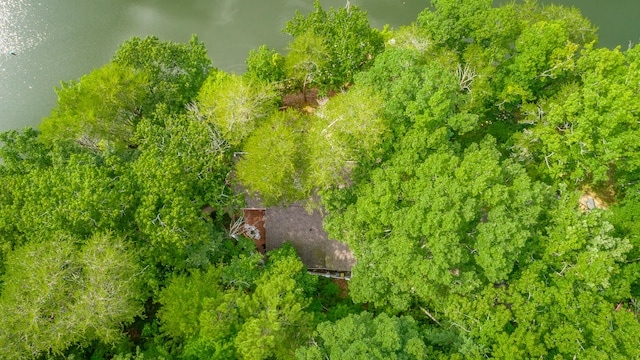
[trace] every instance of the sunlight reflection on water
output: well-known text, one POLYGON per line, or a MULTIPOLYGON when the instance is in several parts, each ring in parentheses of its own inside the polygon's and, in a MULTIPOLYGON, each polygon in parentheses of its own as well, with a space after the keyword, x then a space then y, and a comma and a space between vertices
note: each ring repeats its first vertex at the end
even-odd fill
MULTIPOLYGON (((35 46, 41 42, 45 37, 46 33, 36 31, 30 24, 34 24, 34 19, 30 19, 31 13, 31 3, 20 0, 3 0, 0 4, 0 52, 4 54, 17 54, 35 46)), ((39 25, 38 29, 43 29, 39 25)))

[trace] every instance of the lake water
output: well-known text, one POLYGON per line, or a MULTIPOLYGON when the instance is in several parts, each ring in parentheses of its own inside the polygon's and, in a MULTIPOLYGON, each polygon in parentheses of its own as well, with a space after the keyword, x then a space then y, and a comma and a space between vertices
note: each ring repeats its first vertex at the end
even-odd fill
MULTIPOLYGON (((164 40, 186 42, 194 32, 206 45, 215 66, 228 71, 241 72, 249 50, 263 44, 282 50, 290 39, 280 31, 297 10, 303 13, 311 11, 314 0, 56 0, 0 0, 0 131, 37 124, 48 115, 55 102, 56 96, 53 90, 60 82, 75 79, 108 62, 115 51, 123 41, 133 36, 155 35, 164 40)), ((611 47, 640 41, 640 22, 636 19, 640 11, 640 0, 563 0, 556 2, 577 7, 600 28, 600 45, 611 47)), ((396 26, 410 23, 429 2, 425 0, 351 0, 352 4, 359 5, 368 12, 372 25, 379 28, 386 24, 396 26)), ((346 0, 320 0, 324 8, 345 6, 346 0)))

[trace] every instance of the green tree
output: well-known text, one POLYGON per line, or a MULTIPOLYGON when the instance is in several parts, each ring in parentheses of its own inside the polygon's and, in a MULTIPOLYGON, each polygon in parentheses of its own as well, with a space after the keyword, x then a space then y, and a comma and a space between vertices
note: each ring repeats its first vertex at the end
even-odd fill
POLYGON ((194 99, 212 67, 211 61, 208 57, 204 44, 198 40, 197 36, 193 35, 187 44, 160 41, 157 37, 149 36, 143 39, 134 37, 124 42, 115 53, 112 63, 132 68, 139 72, 145 73, 151 83, 147 90, 150 95, 149 99, 142 111, 143 115, 150 115, 158 104, 166 104, 172 112, 184 110, 184 106, 194 99))
POLYGON ((611 50, 588 47, 583 53, 577 64, 577 70, 581 75, 581 81, 566 86, 553 97, 541 101, 529 109, 526 120, 534 125, 521 135, 518 140, 518 150, 525 159, 533 160, 540 167, 540 171, 548 174, 554 179, 564 179, 576 183, 600 183, 607 181, 612 171, 634 177, 639 165, 638 151, 634 140, 638 135, 637 112, 640 105, 635 94, 638 89, 637 82, 639 78, 637 48, 630 49, 626 55, 618 49, 611 50))
POLYGON ((421 334, 421 330, 413 318, 409 316, 397 317, 391 317, 384 313, 374 317, 370 312, 363 312, 356 315, 352 314, 333 323, 325 322, 318 325, 316 335, 310 346, 298 349, 296 354, 298 359, 324 359, 328 358, 335 359, 421 359, 437 356, 427 346, 421 334))
POLYGON ((354 301, 368 302, 398 310, 406 310, 417 301, 424 301, 435 307, 450 293, 470 294, 488 282, 495 283, 508 279, 517 263, 525 259, 528 247, 535 246, 538 220, 549 192, 543 185, 532 182, 520 166, 508 161, 501 162, 493 140, 487 139, 480 146, 472 145, 459 157, 449 151, 442 151, 420 157, 422 152, 416 150, 410 138, 405 137, 406 149, 372 172, 370 180, 361 184, 356 191, 356 200, 344 210, 330 208, 325 224, 330 236, 347 242, 358 260, 354 268, 350 288, 354 301))
POLYGON ((143 121, 139 126, 136 135, 140 153, 131 166, 131 179, 135 181, 138 204, 134 215, 139 235, 139 245, 146 249, 146 258, 150 261, 175 268, 194 267, 206 267, 216 258, 222 255, 222 246, 228 235, 216 221, 220 219, 228 207, 234 209, 236 198, 226 181, 230 168, 230 159, 226 144, 213 127, 202 121, 185 116, 174 117, 166 115, 162 125, 158 125, 158 121, 143 121), (217 218, 213 219, 202 211, 207 204, 216 210, 217 218))
POLYGON ((356 73, 364 68, 366 64, 382 51, 384 47, 382 34, 377 30, 370 27, 366 12, 361 11, 358 6, 348 5, 347 7, 336 10, 332 8, 327 12, 322 9, 320 2, 316 0, 314 4, 314 11, 305 17, 299 13, 287 23, 284 32, 296 38, 301 37, 308 38, 300 41, 302 50, 309 47, 302 45, 311 43, 313 49, 326 49, 326 63, 317 67, 320 73, 315 81, 324 89, 341 89, 353 81, 353 77, 356 73), (323 46, 318 45, 314 42, 321 42, 323 46))
MULTIPOLYGON (((479 114, 485 113, 492 118, 492 112, 504 110, 504 106, 519 106, 521 102, 548 96, 556 91, 565 82, 573 80, 575 75, 572 71, 580 48, 585 45, 597 41, 596 29, 577 9, 553 5, 542 5, 535 1, 528 1, 492 7, 492 0, 469 0, 462 4, 449 0, 433 1, 433 8, 427 8, 419 15, 417 28, 410 32, 406 30, 399 35, 398 44, 405 47, 421 44, 420 48, 437 49, 436 53, 454 51, 462 87, 472 93, 474 111, 479 114), (497 105, 499 109, 491 109, 497 105)), ((503 120, 511 120, 511 113, 502 113, 503 120)))
POLYGON ((172 344, 173 353, 184 358, 199 358, 232 359, 237 358, 234 340, 243 321, 238 312, 237 301, 243 292, 253 290, 255 281, 262 273, 262 255, 255 251, 251 255, 247 252, 231 258, 228 263, 210 267, 206 272, 194 268, 188 272, 172 276, 166 287, 161 290, 157 298, 162 307, 158 312, 162 342, 172 344))
MULTIPOLYGON (((549 213, 548 231, 544 237, 532 251, 529 260, 519 263, 520 270, 509 280, 496 286, 488 286, 472 297, 452 297, 445 310, 447 321, 458 328, 481 348, 492 350, 491 356, 498 358, 529 357, 608 357, 633 358, 637 356, 637 339, 628 339, 627 334, 636 333, 640 325, 635 314, 629 309, 631 305, 629 288, 614 279, 629 266, 625 260, 632 247, 627 239, 615 238, 612 225, 604 220, 604 213, 598 209, 583 213, 577 209, 577 193, 559 189, 560 199, 555 200, 554 207, 549 213)), ((467 356, 483 354, 477 352, 468 352, 467 356)))
POLYGON ((379 148, 388 130, 385 122, 382 118, 382 98, 368 88, 354 87, 347 92, 334 97, 323 106, 319 107, 311 118, 308 134, 308 146, 310 150, 310 163, 309 176, 315 187, 326 187, 345 184, 351 176, 351 169, 356 166, 375 162, 375 158, 380 153, 379 148))
POLYGON ((490 11, 493 0, 473 0, 460 3, 450 0, 431 0, 432 8, 425 8, 418 17, 418 24, 427 32, 427 36, 437 43, 455 49, 461 49, 469 39, 473 40, 473 34, 481 25, 487 13, 490 11))
POLYGON ((597 28, 586 18, 582 15, 580 10, 576 7, 570 7, 553 4, 543 4, 536 1, 529 0, 524 2, 521 6, 517 7, 519 20, 524 22, 525 26, 540 22, 558 21, 568 30, 570 42, 583 45, 589 44, 598 40, 597 28))
POLYGON ((309 31, 299 36, 289 45, 288 52, 285 62, 285 68, 288 77, 292 79, 295 84, 294 88, 301 89, 305 100, 307 100, 306 94, 308 86, 322 84, 321 72, 328 60, 330 55, 329 55, 325 44, 321 38, 309 31))
POLYGON ((284 81, 286 76, 285 71, 285 58, 273 49, 269 49, 266 45, 262 45, 257 49, 252 49, 249 53, 246 63, 247 67, 247 71, 243 76, 270 83, 276 83, 284 81))
POLYGON ((467 111, 465 104, 469 101, 470 95, 461 91, 458 79, 453 69, 442 66, 439 61, 453 61, 449 57, 445 56, 427 64, 425 58, 416 50, 397 48, 392 48, 379 56, 369 70, 358 75, 357 79, 358 85, 369 87, 376 93, 382 95, 384 101, 382 117, 387 121, 394 137, 389 137, 386 152, 390 155, 398 145, 398 139, 402 138, 413 128, 418 132, 424 132, 431 135, 437 135, 432 138, 429 148, 434 149, 444 140, 449 140, 452 136, 464 134, 476 128, 479 116, 467 111))
POLYGON ((313 314, 306 310, 312 300, 308 297, 317 289, 317 280, 308 275, 291 245, 286 245, 281 249, 271 252, 268 260, 264 266, 259 266, 263 257, 256 253, 250 256, 242 255, 234 258, 235 265, 223 265, 212 267, 205 273, 196 270, 189 273, 173 277, 166 288, 161 291, 159 299, 163 306, 159 313, 162 333, 182 345, 178 352, 183 358, 244 359, 264 359, 274 357, 280 359, 292 358, 296 348, 304 343, 312 330, 313 314), (247 284, 237 281, 229 282, 230 278, 248 280, 247 284), (247 273, 252 273, 251 279, 246 278, 247 273))
POLYGON ((215 298, 223 293, 223 289, 219 285, 221 268, 212 266, 205 272, 195 269, 186 274, 175 275, 168 281, 168 285, 162 289, 158 297, 158 301, 162 306, 157 315, 161 321, 160 329, 165 334, 176 340, 183 340, 197 335, 200 329, 199 317, 203 309, 204 300, 208 298, 215 298))
POLYGON ((12 359, 58 355, 71 346, 86 347, 96 340, 110 345, 124 338, 123 326, 132 322, 135 317, 141 315, 143 308, 141 286, 142 271, 135 254, 122 238, 108 233, 94 235, 78 250, 74 244, 77 240, 63 236, 52 237, 49 242, 28 244, 15 250, 9 257, 0 300, 0 347, 4 357, 12 359))
MULTIPOLYGON (((624 198, 610 208, 611 212, 607 218, 614 226, 618 237, 627 237, 633 246, 629 256, 630 259, 640 259, 640 186, 634 185, 624 187, 624 198)), ((635 268, 640 266, 636 260, 635 265, 629 265, 629 268, 635 268)), ((639 288, 637 288, 635 296, 640 295, 639 288)))
POLYGON ((145 73, 136 71, 131 67, 112 63, 93 71, 76 82, 62 83, 61 87, 55 90, 58 96, 57 105, 50 116, 44 119, 40 127, 42 133, 41 139, 50 143, 56 140, 74 140, 87 147, 96 149, 101 145, 100 141, 108 141, 122 146, 131 144, 131 138, 142 115, 142 108, 149 97, 148 93, 149 79, 145 73))
POLYGON ((574 67, 579 45, 570 42, 568 32, 561 22, 538 22, 523 30, 515 44, 517 54, 508 65, 503 98, 507 101, 515 102, 528 101, 554 93, 554 91, 549 92, 548 87, 558 83, 567 76, 571 77, 571 71, 574 67))
POLYGON ((0 176, 9 176, 17 174, 25 174, 31 171, 47 167, 51 165, 51 158, 49 148, 43 143, 38 140, 40 133, 37 129, 27 127, 21 131, 11 130, 6 132, 0 133, 0 176))
POLYGON ((14 246, 22 243, 24 239, 19 228, 21 220, 20 203, 16 201, 16 194, 24 190, 23 178, 28 178, 30 173, 42 173, 41 170, 52 166, 52 158, 48 147, 38 140, 39 131, 32 128, 26 128, 21 132, 11 130, 0 134, 0 180, 3 185, 3 190, 0 194, 0 274, 4 273, 4 259, 14 246))
POLYGON ((258 124, 277 110, 279 99, 274 84, 257 81, 249 77, 243 77, 218 71, 211 74, 201 88, 196 102, 198 115, 215 126, 224 138, 231 146, 238 147, 251 134, 258 124))
POLYGON ((310 326, 313 322, 313 315, 305 310, 311 301, 307 293, 315 288, 315 283, 310 279, 311 275, 306 274, 306 270, 291 245, 286 245, 272 254, 270 261, 261 277, 256 280, 256 289, 251 295, 238 298, 238 310, 244 321, 234 341, 240 358, 247 359, 264 359, 274 357, 280 359, 292 359, 297 347, 304 343, 312 330, 310 326))
POLYGON ((304 130, 305 132, 304 115, 294 110, 289 110, 274 113, 269 119, 253 132, 247 140, 244 150, 246 153, 236 166, 238 180, 252 192, 257 192, 263 201, 267 204, 287 203, 305 198, 309 193, 307 175, 308 159, 305 145, 304 130))
POLYGON ((99 231, 125 231, 133 223, 133 189, 128 181, 119 181, 121 176, 122 159, 112 154, 106 153, 95 154, 77 146, 65 148, 61 146, 49 153, 51 166, 36 168, 27 173, 8 176, 5 183, 4 200, 0 206, 5 225, 2 231, 5 239, 14 239, 14 246, 28 242, 41 242, 46 241, 59 231, 84 239, 99 231))

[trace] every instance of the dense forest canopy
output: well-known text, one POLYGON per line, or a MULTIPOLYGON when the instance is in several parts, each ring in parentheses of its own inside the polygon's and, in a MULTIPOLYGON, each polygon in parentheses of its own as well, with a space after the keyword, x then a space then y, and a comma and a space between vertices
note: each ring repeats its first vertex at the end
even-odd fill
POLYGON ((57 88, 58 104, 38 128, 0 133, 0 352, 3 358, 182 359, 293 359, 640 358, 640 47, 598 48, 596 28, 575 9, 529 1, 493 7, 491 0, 434 0, 411 24, 395 29, 373 29, 358 6, 326 10, 317 1, 310 15, 296 14, 282 30, 292 38, 285 54, 263 46, 248 53, 246 74, 232 74, 213 68, 204 45, 194 36, 188 44, 164 42, 154 37, 128 39, 109 63, 57 88), (237 234, 238 214, 245 201, 237 185, 259 194, 266 206, 300 202, 323 210, 329 237, 348 243, 357 261, 347 291, 334 282, 308 274, 293 247, 287 245, 263 258, 249 239, 237 234))

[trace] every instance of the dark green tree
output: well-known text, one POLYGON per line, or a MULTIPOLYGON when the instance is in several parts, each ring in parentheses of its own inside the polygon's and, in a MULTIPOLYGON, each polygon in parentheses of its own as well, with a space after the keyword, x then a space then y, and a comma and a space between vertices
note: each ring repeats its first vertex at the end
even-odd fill
POLYGON ((397 317, 391 317, 384 313, 375 316, 367 311, 356 315, 352 314, 333 323, 325 322, 318 325, 317 334, 311 341, 312 345, 298 349, 296 354, 298 359, 318 360, 327 358, 339 359, 418 359, 433 358, 437 356, 425 343, 421 330, 415 320, 409 316, 397 317))
POLYGON ((228 209, 235 209, 236 199, 226 180, 231 166, 226 143, 210 124, 184 115, 175 117, 167 115, 160 126, 157 121, 142 121, 136 134, 140 154, 132 165, 131 175, 136 187, 136 197, 139 204, 135 213, 139 245, 145 248, 147 257, 150 261, 175 268, 194 267, 205 267, 222 254, 222 246, 227 237, 223 227, 202 210, 208 205, 216 211, 218 221, 228 209))
POLYGON ((194 35, 187 44, 160 41, 157 37, 149 36, 143 39, 134 37, 122 44, 113 57, 112 62, 116 64, 132 68, 138 72, 145 73, 151 83, 147 90, 150 96, 142 111, 143 116, 149 115, 154 111, 156 104, 166 104, 172 112, 179 112, 184 111, 184 106, 194 99, 212 67, 211 61, 208 57, 204 44, 194 35))
POLYGON ((285 71, 285 58, 274 49, 269 49, 266 45, 262 45, 257 49, 252 49, 249 53, 246 63, 247 67, 247 71, 243 76, 270 83, 284 82, 286 76, 285 71))
POLYGON ((320 2, 316 0, 314 4, 314 11, 305 17, 299 13, 287 23, 284 32, 296 38, 304 36, 322 43, 327 52, 326 63, 318 68, 319 74, 316 83, 321 85, 322 89, 341 89, 353 81, 353 77, 356 73, 364 68, 366 64, 382 51, 384 47, 382 34, 377 30, 370 27, 366 12, 361 11, 357 6, 349 5, 345 8, 335 9, 331 8, 328 12, 322 9, 320 2))

